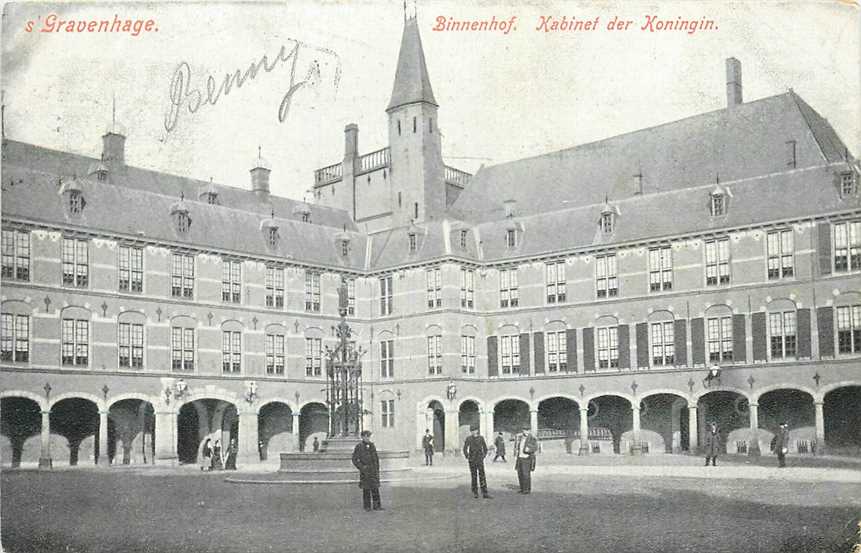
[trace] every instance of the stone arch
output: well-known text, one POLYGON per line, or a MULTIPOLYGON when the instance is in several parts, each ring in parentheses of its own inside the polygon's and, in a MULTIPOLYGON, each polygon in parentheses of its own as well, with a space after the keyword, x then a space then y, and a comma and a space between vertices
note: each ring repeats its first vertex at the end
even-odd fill
POLYGON ((475 403, 478 407, 480 411, 486 411, 486 407, 485 402, 476 396, 465 396, 457 402, 457 409, 459 410, 463 403, 467 401, 471 401, 475 403))
POLYGON ((841 381, 822 386, 818 394, 814 394, 814 400, 818 402, 824 402, 826 396, 831 392, 844 387, 861 387, 861 380, 850 380, 848 381, 841 381))
POLYGON ((760 398, 764 395, 768 393, 780 390, 795 390, 809 395, 812 401, 816 401, 817 393, 806 386, 802 386, 794 383, 783 383, 766 386, 758 389, 752 393, 749 399, 751 403, 758 403, 760 398))
POLYGON ((533 410, 537 411, 537 436, 541 441, 542 452, 551 449, 572 453, 572 445, 575 440, 579 440, 581 418, 580 403, 578 399, 570 394, 559 393, 555 394, 548 394, 537 399, 534 403, 533 410))
POLYGON ((308 451, 315 435, 321 441, 325 439, 329 432, 330 426, 330 418, 328 409, 324 403, 320 400, 310 400, 301 404, 300 408, 299 435, 299 447, 301 451, 308 451))
POLYGON ((856 304, 861 301, 861 291, 851 290, 841 291, 840 294, 835 297, 834 302, 834 307, 841 306, 846 306, 856 304))
POLYGON ((554 398, 562 398, 570 400, 574 402, 579 408, 582 401, 583 403, 583 398, 578 398, 574 395, 563 392, 557 392, 555 393, 551 393, 541 396, 536 399, 530 404, 530 408, 534 410, 539 408, 541 403, 546 400, 554 398))
POLYGON ((685 450, 689 450, 689 431, 690 401, 688 395, 681 390, 667 389, 654 389, 639 395, 640 419, 641 430, 638 439, 649 447, 649 453, 679 453, 685 450))
POLYGON ((531 408, 531 402, 523 397, 512 395, 503 395, 496 398, 487 402, 488 409, 495 409, 496 405, 504 401, 513 400, 521 401, 531 408))
POLYGON ((131 464, 139 464, 154 463, 155 451, 154 435, 155 431, 155 402, 143 394, 133 393, 128 393, 112 398, 107 406, 108 412, 108 455, 112 458, 114 463, 131 464))
POLYGON ((470 323, 463 323, 461 326, 461 332, 469 332, 473 334, 471 335, 476 335, 480 332, 479 331, 478 327, 474 324, 470 323))
POLYGON ((861 384, 856 381, 839 386, 835 384, 830 385, 828 391, 823 394, 823 413, 824 437, 830 453, 857 455, 861 452, 861 384))
POLYGON ((655 309, 655 310, 648 314, 647 319, 648 322, 667 322, 675 320, 675 314, 668 309, 665 308, 655 309))
POLYGON ((693 405, 697 405, 697 434, 701 441, 708 429, 711 422, 716 422, 720 436, 723 451, 731 454, 743 452, 742 447, 753 447, 755 441, 750 434, 750 395, 745 391, 737 388, 726 386, 716 386, 699 391, 692 397, 693 405))
POLYGON ((146 394, 135 392, 129 392, 110 397, 107 403, 107 408, 110 409, 115 404, 121 401, 133 399, 144 401, 150 403, 155 407, 157 405, 160 398, 157 396, 150 396, 146 394))
POLYGON ((38 308, 23 300, 19 299, 7 299, 0 302, 0 311, 7 313, 27 315, 31 315, 33 313, 38 311, 38 308))
POLYGON ((690 399, 692 403, 697 403, 704 396, 710 393, 717 392, 732 392, 742 396, 750 401, 751 397, 748 392, 743 389, 729 386, 713 386, 708 388, 704 388, 696 392, 692 392, 690 399))
POLYGON ((241 402, 241 398, 230 393, 224 390, 204 390, 197 394, 192 394, 194 397, 186 397, 180 402, 175 405, 177 411, 189 403, 206 399, 219 400, 231 404, 240 412, 241 402))
POLYGON ((545 321, 542 328, 545 330, 562 330, 568 328, 568 323, 563 319, 556 318, 545 321))
POLYGON ((588 411, 592 411, 593 403, 596 410, 588 415, 590 431, 589 438, 593 445, 598 441, 600 452, 627 454, 630 444, 625 435, 633 429, 633 406, 638 404, 632 395, 621 392, 606 391, 602 393, 592 394, 583 399, 588 411))
MULTIPOLYGON (((583 404, 589 405, 588 403, 598 398, 605 396, 613 396, 622 398, 628 401, 631 406, 636 405, 636 399, 630 394, 624 392, 612 391, 606 391, 587 395, 583 400, 583 404)), ((578 405, 580 404, 578 401, 578 405)))
POLYGON ((65 392, 54 397, 50 400, 49 409, 53 409, 54 406, 61 401, 68 399, 83 399, 94 403, 99 411, 104 411, 105 409, 104 401, 96 396, 85 392, 65 392))
POLYGON ((507 396, 497 399, 490 403, 493 414, 493 427, 496 432, 506 432, 510 435, 519 432, 521 428, 530 426, 531 412, 531 403, 526 399, 514 396, 507 396))
POLYGON ((0 452, 0 458, 5 466, 19 467, 22 462, 28 463, 35 462, 41 457, 40 439, 42 428, 42 414, 43 408, 39 397, 33 394, 10 391, 4 391, 0 396, 0 452))
POLYGON ((658 388, 654 389, 651 389, 642 393, 638 395, 640 402, 652 396, 658 395, 662 394, 673 395, 677 396, 685 400, 686 404, 690 404, 691 400, 689 394, 684 392, 680 390, 668 388, 658 388))
POLYGON ((101 455, 107 456, 108 452, 98 451, 100 432, 108 432, 107 428, 101 428, 101 421, 100 412, 104 411, 103 401, 91 394, 70 392, 59 395, 52 400, 50 406, 50 423, 52 438, 52 457, 56 460, 68 460, 68 465, 77 465, 80 459, 87 459, 95 463, 101 455))
POLYGON ((298 447, 298 428, 294 426, 295 415, 299 413, 288 400, 277 398, 268 399, 257 408, 258 450, 261 461, 270 459, 270 453, 279 452, 294 452, 298 447))
POLYGON ((44 411, 49 409, 49 405, 44 397, 31 392, 19 390, 5 390, 0 392, 0 399, 7 398, 22 397, 34 401, 39 406, 40 410, 44 411))
POLYGON ((254 412, 259 415, 262 409, 268 405, 274 403, 280 403, 285 405, 294 413, 298 413, 300 409, 297 408, 294 402, 286 398, 277 396, 275 397, 268 398, 260 402, 254 412))
POLYGON ((75 316, 75 312, 78 311, 78 315, 87 317, 89 320, 92 316, 93 310, 83 305, 71 304, 65 306, 60 309, 60 317, 61 319, 68 316, 66 312, 70 312, 73 317, 75 316))
POLYGON ((798 306, 797 302, 788 296, 780 296, 782 297, 773 298, 765 304, 767 312, 782 310, 797 310, 798 306))

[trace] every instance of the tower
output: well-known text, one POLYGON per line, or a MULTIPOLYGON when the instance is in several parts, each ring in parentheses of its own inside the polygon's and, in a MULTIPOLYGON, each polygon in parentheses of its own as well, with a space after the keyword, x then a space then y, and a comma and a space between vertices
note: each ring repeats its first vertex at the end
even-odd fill
POLYGON ((389 120, 389 141, 391 160, 392 212, 394 225, 407 224, 412 220, 419 221, 429 220, 441 217, 446 207, 444 173, 437 115, 438 105, 434 97, 427 69, 416 17, 406 19, 401 44, 391 99, 387 109, 389 120))

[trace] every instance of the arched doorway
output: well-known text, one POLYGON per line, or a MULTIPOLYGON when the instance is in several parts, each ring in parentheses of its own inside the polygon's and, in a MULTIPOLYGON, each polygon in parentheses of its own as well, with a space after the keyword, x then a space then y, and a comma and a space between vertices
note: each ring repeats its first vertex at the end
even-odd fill
POLYGON ((697 433, 701 444, 705 433, 709 430, 711 421, 716 423, 721 440, 722 452, 733 454, 748 454, 753 443, 749 423, 750 412, 749 401, 744 395, 731 391, 713 391, 705 394, 699 398, 697 405, 697 433))
POLYGON ((839 387, 825 394, 823 408, 825 439, 829 453, 855 455, 861 454, 861 386, 852 386, 839 387))
POLYGON ((37 462, 40 454, 41 417, 41 408, 34 400, 22 397, 5 397, 0 400, 0 458, 5 466, 17 467, 24 463, 37 462))
POLYGON ((495 432, 503 432, 504 438, 507 440, 513 435, 530 426, 530 412, 528 403, 524 400, 516 399, 507 399, 496 403, 494 407, 493 424, 495 432))
POLYGON ((434 451, 441 452, 445 451, 445 410, 442 404, 435 400, 428 403, 427 407, 430 415, 431 415, 429 423, 434 440, 434 451))
POLYGON ((315 435, 321 442, 328 436, 329 420, 329 414, 326 406, 318 402, 312 402, 303 406, 300 411, 299 440, 300 451, 308 451, 315 435))
POLYGON ((52 433, 61 436, 63 440, 52 441, 52 458, 56 461, 61 463, 67 459, 70 466, 76 466, 80 461, 96 463, 100 454, 108 455, 108 452, 98 452, 99 435, 99 413, 97 405, 90 400, 81 398, 65 398, 54 404, 51 409, 50 418, 50 425, 52 433))
POLYGON ((222 449, 222 456, 231 439, 238 439, 238 419, 236 407, 230 402, 223 400, 206 398, 192 401, 182 405, 178 414, 177 453, 180 463, 193 463, 197 461, 198 455, 204 441, 207 437, 212 440, 212 446, 218 440, 222 449))
POLYGON ((589 404, 588 411, 589 439, 594 451, 596 443, 602 453, 628 453, 630 439, 627 435, 623 441, 623 434, 633 429, 633 417, 631 403, 623 397, 612 395, 604 395, 592 399, 589 404))
MULTIPOLYGON (((458 412, 458 429, 456 449, 464 444, 464 442, 469 434, 472 427, 477 427, 481 428, 480 411, 478 403, 472 400, 465 400, 460 404, 458 412)), ((485 436, 489 446, 492 441, 492 437, 485 436)))
POLYGON ((758 400, 758 439, 761 453, 766 453, 770 451, 770 442, 782 422, 787 422, 790 436, 790 443, 788 447, 791 453, 812 454, 814 450, 816 437, 815 424, 815 405, 812 395, 800 390, 787 388, 769 391, 761 395, 758 400))
POLYGON ((293 414, 291 408, 284 402, 270 402, 261 407, 258 417, 258 438, 261 443, 259 449, 261 460, 268 460, 272 455, 275 459, 280 452, 293 452, 298 441, 294 440, 296 429, 293 428, 293 414))
POLYGON ((572 445, 575 441, 580 439, 579 433, 580 429, 580 417, 579 406, 574 400, 563 397, 551 397, 541 401, 538 406, 538 437, 541 441, 542 451, 557 450, 572 453, 572 445))
POLYGON ((155 419, 153 406, 150 402, 139 399, 125 399, 112 404, 109 409, 109 452, 114 463, 131 464, 153 464, 155 459, 155 419))
POLYGON ((660 393, 645 397, 640 402, 640 421, 641 428, 639 440, 648 445, 649 453, 678 453, 689 450, 688 417, 687 400, 680 395, 669 393, 660 393))

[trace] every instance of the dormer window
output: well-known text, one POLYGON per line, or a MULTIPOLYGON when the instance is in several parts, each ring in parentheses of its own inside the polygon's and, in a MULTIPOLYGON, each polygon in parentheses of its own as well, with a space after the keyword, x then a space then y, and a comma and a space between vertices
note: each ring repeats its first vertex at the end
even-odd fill
POLYGON ((260 229, 263 233, 263 236, 269 248, 276 248, 280 239, 279 227, 275 219, 274 209, 273 209, 269 218, 262 220, 260 224, 260 229))
POLYGON ((61 178, 59 194, 64 198, 65 205, 68 215, 77 216, 81 215, 85 208, 87 203, 84 196, 80 183, 75 177, 66 181, 61 178))
POLYGON ((191 220, 187 212, 183 212, 177 214, 176 222, 177 230, 182 233, 188 232, 191 224, 191 220))
POLYGON ((278 242, 279 237, 278 228, 276 227, 269 227, 267 235, 267 242, 270 247, 276 247, 278 242))
POLYGON ((711 216, 721 216, 725 214, 726 210, 726 205, 725 198, 724 194, 720 193, 716 193, 711 196, 711 216))
POLYGON ((86 202, 80 190, 74 190, 69 193, 69 212, 76 215, 81 214, 86 204, 86 202))
POLYGON ((606 212, 601 214, 600 224, 602 232, 609 234, 614 231, 614 220, 612 212, 606 212))
POLYGON ((302 222, 306 223, 310 223, 310 212, 303 212, 302 215, 302 222))
POLYGON ((460 247, 462 248, 466 248, 467 242, 468 231, 466 230, 461 230, 460 233, 460 247))
POLYGON ((605 200, 600 213, 598 224, 600 231, 604 234, 612 234, 615 230, 616 217, 621 213, 615 205, 610 204, 609 199, 606 195, 605 200))
POLYGON ((506 247, 513 248, 517 246, 517 236, 516 229, 512 228, 506 229, 505 241, 506 247))
POLYGON ((856 195, 857 189, 857 177, 856 173, 851 171, 840 174, 840 188, 841 196, 845 198, 856 195))
POLYGON ((177 232, 182 233, 187 233, 190 229, 192 221, 189 215, 189 210, 184 201, 184 194, 182 194, 180 201, 171 206, 170 214, 174 221, 177 232))
POLYGON ((417 237, 415 233, 409 233, 408 235, 409 247, 409 251, 411 252, 415 252, 417 248, 417 237))
POLYGON ((340 244, 341 246, 341 256, 343 257, 347 257, 349 253, 349 241, 347 240, 341 240, 340 244))

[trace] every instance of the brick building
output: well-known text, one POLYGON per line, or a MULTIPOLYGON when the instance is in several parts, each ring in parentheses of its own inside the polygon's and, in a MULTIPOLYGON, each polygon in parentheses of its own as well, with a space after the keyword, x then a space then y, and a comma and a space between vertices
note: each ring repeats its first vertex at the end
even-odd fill
POLYGON ((140 169, 125 162, 125 132, 116 124, 105 132, 101 155, 86 157, 10 140, 3 141, 1 442, 4 464, 195 462, 203 438, 238 439, 242 463, 300 448, 327 429, 323 351, 335 342, 339 279, 348 278, 352 336, 363 349, 365 424, 383 449, 419 449, 425 428, 433 429, 438 449, 457 449, 471 424, 487 435, 532 426, 545 448, 585 453, 676 452, 695 450, 706 421, 717 420, 729 452, 765 453, 778 422, 788 420, 796 452, 861 446, 861 206, 857 162, 825 119, 793 91, 745 103, 739 61, 728 59, 726 108, 561 151, 480 169, 474 176, 443 164, 440 122, 415 18, 405 24, 388 116, 388 147, 360 155, 358 126, 346 126, 344 160, 315 171, 313 204, 269 193, 271 166, 259 156, 250 164, 250 187, 236 187, 140 169))

